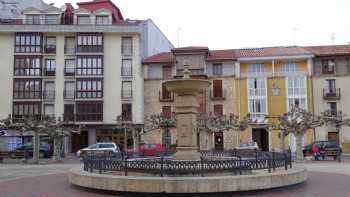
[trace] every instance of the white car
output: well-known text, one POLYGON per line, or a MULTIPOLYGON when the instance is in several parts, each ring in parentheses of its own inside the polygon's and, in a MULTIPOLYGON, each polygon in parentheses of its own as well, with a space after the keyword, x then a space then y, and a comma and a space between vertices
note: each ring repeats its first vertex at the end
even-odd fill
POLYGON ((236 147, 236 149, 240 149, 241 150, 245 149, 256 150, 254 149, 258 150, 259 148, 256 142, 245 142, 247 143, 243 143, 238 147, 236 147))
POLYGON ((113 153, 120 153, 120 149, 119 148, 115 143, 109 142, 105 142, 101 143, 97 143, 89 146, 89 147, 82 149, 78 150, 76 154, 78 158, 82 156, 88 152, 95 152, 102 153, 106 152, 113 153))

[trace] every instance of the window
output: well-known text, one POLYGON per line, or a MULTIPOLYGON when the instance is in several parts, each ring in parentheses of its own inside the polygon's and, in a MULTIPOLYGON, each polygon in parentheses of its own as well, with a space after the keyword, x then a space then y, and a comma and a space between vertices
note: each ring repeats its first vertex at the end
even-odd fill
POLYGON ((91 24, 90 17, 91 16, 77 16, 77 24, 82 25, 84 25, 91 24))
POLYGON ((103 75, 103 57, 101 56, 78 56, 77 59, 76 75, 103 75))
POLYGON ((322 74, 335 74, 335 61, 332 59, 328 59, 330 60, 322 60, 322 74))
POLYGON ((41 84, 41 79, 14 79, 14 90, 13 95, 14 99, 41 99, 41 89, 42 91, 41 84))
POLYGON ((103 83, 102 79, 78 79, 76 82, 76 98, 102 98, 103 96, 103 83))
POLYGON ((38 33, 16 33, 15 44, 15 52, 18 53, 41 53, 42 37, 42 35, 38 33))
POLYGON ((213 80, 213 98, 223 98, 223 91, 222 84, 222 80, 213 80))
POLYGON ((13 114, 14 118, 23 118, 24 116, 27 117, 35 117, 33 118, 40 119, 41 117, 41 103, 39 102, 14 102, 13 105, 13 114))
POLYGON ((221 104, 217 104, 215 105, 214 106, 214 114, 217 115, 223 115, 223 105, 221 104))
POLYGON ((336 92, 336 85, 335 81, 336 83, 335 79, 328 79, 326 80, 327 84, 327 88, 328 92, 327 93, 331 94, 335 94, 336 92))
POLYGON ((303 109, 307 109, 307 105, 306 101, 307 97, 307 93, 306 88, 307 90, 306 77, 304 76, 294 76, 292 77, 287 77, 286 79, 287 83, 287 87, 288 107, 288 112, 293 106, 297 106, 303 109))
POLYGON ((42 16, 38 15, 26 15, 25 17, 26 19, 25 24, 27 24, 36 25, 42 23, 39 21, 41 21, 40 17, 42 16))
POLYGON ((52 81, 47 81, 43 84, 45 85, 44 87, 43 98, 46 99, 52 100, 55 99, 55 83, 52 81))
POLYGON ((55 59, 46 59, 45 61, 45 65, 44 72, 46 76, 55 76, 55 59))
POLYGON ((334 115, 338 114, 337 113, 337 103, 335 102, 328 102, 330 112, 334 115))
POLYGON ((65 37, 65 49, 64 47, 65 54, 74 54, 75 52, 75 37, 65 37))
POLYGON ((50 25, 60 24, 59 23, 59 15, 45 15, 45 24, 50 25))
POLYGON ((122 76, 132 76, 132 60, 130 59, 123 59, 122 61, 122 65, 121 72, 122 76))
POLYGON ((45 49, 45 53, 56 53, 56 37, 46 37, 45 49))
POLYGON ((74 109, 74 107, 75 109, 74 104, 64 104, 64 118, 63 116, 64 121, 74 121, 75 119, 74 109))
POLYGON ((75 74, 75 59, 66 59, 65 62, 65 68, 64 70, 65 76, 74 76, 75 74))
POLYGON ((264 72, 264 64, 249 64, 248 67, 248 72, 251 73, 259 73, 264 72))
POLYGON ((168 80, 172 78, 172 67, 167 65, 165 66, 163 66, 162 69, 163 79, 168 80))
POLYGON ((101 102, 76 102, 76 120, 79 121, 88 122, 103 121, 103 103, 101 102))
POLYGON ((75 82, 73 81, 67 81, 65 82, 64 91, 64 98, 67 99, 74 99, 75 97, 75 82))
POLYGON ((79 34, 77 38, 77 52, 86 53, 90 53, 103 52, 103 36, 104 35, 95 33, 96 34, 79 34))
POLYGON ((44 116, 47 117, 54 118, 55 116, 54 108, 54 104, 45 104, 44 107, 44 116))
POLYGON ((110 24, 109 16, 96 16, 96 24, 99 25, 106 25, 110 24))
POLYGON ((172 98, 172 93, 168 90, 164 84, 162 84, 162 89, 161 96, 162 94, 161 99, 164 100, 171 100, 172 98))
POLYGON ((291 62, 283 64, 283 72, 295 72, 299 71, 299 65, 293 62, 291 62))
POLYGON ((171 116, 171 112, 172 114, 171 110, 171 106, 162 106, 162 113, 165 117, 170 118, 171 116))
POLYGON ((267 111, 267 107, 266 90, 267 92, 266 85, 266 79, 264 78, 248 78, 248 111, 251 115, 253 119, 260 119, 264 117, 266 115, 267 111))
POLYGON ((41 57, 37 56, 27 56, 29 57, 23 56, 15 56, 14 69, 14 75, 17 76, 41 76, 41 57))
POLYGON ((213 68, 212 66, 213 70, 213 75, 222 75, 222 64, 213 64, 213 68))
POLYGON ((132 121, 132 104, 128 103, 124 103, 123 105, 122 103, 122 119, 125 121, 132 121))
POLYGON ((131 99, 132 97, 132 82, 130 81, 123 81, 122 84, 122 99, 131 99))
POLYGON ((122 55, 132 55, 132 49, 133 51, 132 42, 132 37, 122 37, 122 44, 121 48, 122 46, 121 52, 122 50, 122 55))

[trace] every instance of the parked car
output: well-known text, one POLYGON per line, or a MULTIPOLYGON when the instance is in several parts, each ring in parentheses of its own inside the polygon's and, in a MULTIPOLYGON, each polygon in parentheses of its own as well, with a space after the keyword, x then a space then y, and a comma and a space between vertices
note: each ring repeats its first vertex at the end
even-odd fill
POLYGON ((256 142, 248 142, 240 144, 240 146, 235 148, 241 150, 245 149, 252 150, 256 150, 254 149, 258 150, 259 147, 258 146, 256 142))
POLYGON ((333 156, 335 160, 337 157, 336 153, 342 153, 342 149, 340 145, 337 142, 333 141, 316 141, 303 147, 303 152, 304 156, 308 156, 312 155, 312 151, 311 151, 313 144, 315 144, 319 147, 321 147, 324 143, 325 145, 325 150, 327 154, 328 152, 327 156, 333 156), (330 153, 333 152, 332 154, 330 153))
POLYGON ((97 143, 89 146, 89 147, 78 150, 76 154, 77 157, 80 157, 87 153, 93 152, 98 153, 120 153, 120 149, 119 146, 112 142, 105 142, 103 143, 97 143))
POLYGON ((137 149, 136 150, 132 149, 128 149, 128 154, 138 154, 142 156, 155 156, 165 152, 166 150, 165 146, 164 146, 161 144, 143 144, 137 149))
MULTIPOLYGON (((53 149, 49 144, 45 142, 41 142, 39 148, 39 157, 42 158, 48 158, 52 156, 53 154, 53 149)), ((25 151, 29 154, 26 156, 31 157, 33 156, 33 144, 31 143, 26 143, 28 144, 24 144, 17 148, 16 150, 23 151, 25 151)))

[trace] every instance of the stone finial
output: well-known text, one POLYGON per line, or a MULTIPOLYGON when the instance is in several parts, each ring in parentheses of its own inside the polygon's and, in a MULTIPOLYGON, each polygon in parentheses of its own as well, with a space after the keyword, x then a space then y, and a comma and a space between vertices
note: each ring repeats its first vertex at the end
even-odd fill
POLYGON ((185 79, 189 79, 190 77, 191 71, 189 69, 189 64, 187 60, 184 60, 183 66, 184 64, 183 68, 184 66, 183 77, 185 79))

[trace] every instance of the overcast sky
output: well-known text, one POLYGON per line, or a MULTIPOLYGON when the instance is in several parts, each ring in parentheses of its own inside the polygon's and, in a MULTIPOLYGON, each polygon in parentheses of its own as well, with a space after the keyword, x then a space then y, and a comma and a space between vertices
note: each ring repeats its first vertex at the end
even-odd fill
MULTIPOLYGON (((176 47, 179 39, 179 46, 207 46, 211 49, 221 49, 272 46, 299 45, 316 45, 339 44, 348 44, 350 41, 350 0, 112 0, 120 8, 124 18, 137 19, 146 19, 151 18, 158 26, 176 47)), ((56 6, 61 6, 67 1, 72 3, 76 7, 75 3, 79 1, 87 1, 85 0, 43 0, 48 3, 55 3, 56 6)))

